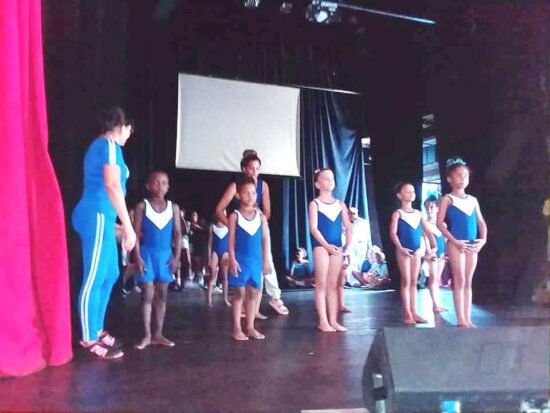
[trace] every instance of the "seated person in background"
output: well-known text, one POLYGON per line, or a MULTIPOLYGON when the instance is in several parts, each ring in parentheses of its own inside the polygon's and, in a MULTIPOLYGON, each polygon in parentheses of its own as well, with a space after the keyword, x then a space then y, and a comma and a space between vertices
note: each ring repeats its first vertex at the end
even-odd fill
POLYGON ((390 281, 387 264, 384 258, 382 251, 374 253, 374 262, 371 263, 370 269, 366 272, 362 272, 354 271, 353 274, 356 279, 363 285, 372 288, 385 287, 389 285, 390 281))
POLYGON ((313 275, 309 271, 309 262, 306 258, 308 254, 304 248, 301 247, 296 250, 291 266, 288 277, 286 277, 291 287, 295 287, 300 286, 300 287, 313 286, 314 284, 314 279, 313 275))
MULTIPOLYGON (((377 253, 381 253, 384 260, 385 260, 385 256, 382 252, 379 246, 373 245, 368 251, 366 255, 366 259, 363 261, 360 267, 360 271, 355 272, 366 273, 370 270, 372 266, 376 261, 375 254, 377 253)), ((360 286, 360 284, 356 284, 353 286, 360 286)))

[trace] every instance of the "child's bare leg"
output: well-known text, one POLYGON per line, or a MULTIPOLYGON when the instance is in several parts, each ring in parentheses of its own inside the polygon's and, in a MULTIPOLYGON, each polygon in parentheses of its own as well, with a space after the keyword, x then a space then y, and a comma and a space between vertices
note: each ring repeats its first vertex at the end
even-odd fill
POLYGON ((449 243, 448 249, 449 261, 453 276, 453 297, 458 327, 469 327, 468 323, 465 317, 464 307, 465 269, 465 254, 460 252, 456 247, 449 243))
POLYGON ((438 258, 435 262, 430 262, 430 280, 429 287, 432 298, 433 304, 433 311, 438 313, 448 311, 448 310, 445 306, 441 305, 440 298, 440 291, 439 286, 441 279, 441 275, 446 261, 442 258, 438 258))
POLYGON ((417 285, 418 277, 420 269, 421 261, 420 253, 418 252, 410 259, 410 290, 410 311, 416 323, 426 323, 427 320, 418 315, 416 301, 417 303, 417 285))
POLYGON ((338 283, 337 281, 338 289, 338 311, 344 313, 348 313, 353 312, 349 308, 345 306, 345 299, 344 286, 346 282, 346 270, 342 269, 339 274, 338 283))
POLYGON ((243 332, 241 326, 241 315, 245 293, 245 287, 239 287, 234 289, 232 300, 232 318, 233 323, 232 338, 238 341, 248 340, 248 338, 243 332))
POLYGON ((212 297, 213 289, 216 284, 219 269, 218 266, 218 259, 217 254, 213 253, 212 252, 211 262, 212 264, 210 270, 210 276, 208 284, 207 296, 208 306, 212 307, 213 306, 212 297))
POLYGON ((262 291, 263 290, 247 285, 245 289, 246 299, 247 304, 246 309, 246 316, 247 336, 251 338, 258 339, 263 339, 266 337, 255 329, 254 325, 256 308, 256 301, 260 299, 262 291))
POLYGON ((223 286, 223 292, 225 304, 230 307, 232 305, 231 304, 228 297, 229 290, 228 279, 228 260, 227 256, 224 255, 222 258, 219 269, 220 274, 221 274, 223 286))
POLYGON ((465 254, 465 273, 464 296, 464 313, 465 319, 467 323, 470 327, 476 327, 471 320, 472 294, 472 282, 474 273, 477 265, 478 257, 477 252, 472 254, 465 254))
POLYGON ((415 324, 415 321, 413 315, 410 310, 411 306, 410 291, 411 281, 410 266, 411 257, 407 257, 402 255, 398 253, 396 257, 401 276, 400 283, 400 293, 404 314, 404 320, 406 324, 415 324))
POLYGON ((337 319, 339 303, 338 296, 340 289, 344 289, 339 284, 340 277, 343 273, 342 268, 343 260, 342 256, 332 255, 329 258, 329 265, 328 269, 326 290, 327 298, 327 315, 330 326, 337 331, 347 331, 347 328, 338 323, 337 319))
POLYGON ((152 306, 154 295, 154 286, 152 282, 146 282, 141 284, 141 304, 142 314, 144 325, 144 337, 135 347, 141 350, 148 346, 151 342, 151 320, 152 306))
POLYGON ((264 277, 262 276, 260 289, 259 290, 259 296, 257 296, 257 299, 253 308, 255 309, 255 318, 257 318, 261 320, 267 319, 268 317, 260 312, 260 308, 262 295, 264 286, 264 277))
POLYGON ((314 299, 318 317, 319 320, 318 329, 324 332, 334 332, 335 330, 329 323, 327 313, 327 279, 329 268, 329 263, 330 257, 327 251, 322 247, 315 247, 313 253, 315 273, 315 278, 314 299))
POLYGON ((168 288, 168 283, 156 282, 155 285, 154 299, 153 303, 155 311, 156 328, 152 335, 151 344, 158 344, 169 347, 173 347, 175 343, 163 336, 163 329, 166 311, 167 294, 168 288))

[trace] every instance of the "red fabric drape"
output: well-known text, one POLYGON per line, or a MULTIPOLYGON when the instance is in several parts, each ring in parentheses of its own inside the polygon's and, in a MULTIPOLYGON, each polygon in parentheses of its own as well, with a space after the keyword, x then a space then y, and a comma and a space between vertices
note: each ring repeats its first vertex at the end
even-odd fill
POLYGON ((63 205, 59 188, 48 152, 48 137, 43 65, 40 0, 0 1, 0 99, 0 197, 2 206, 0 211, 0 377, 26 375, 49 365, 60 365, 72 359, 68 268, 63 205))

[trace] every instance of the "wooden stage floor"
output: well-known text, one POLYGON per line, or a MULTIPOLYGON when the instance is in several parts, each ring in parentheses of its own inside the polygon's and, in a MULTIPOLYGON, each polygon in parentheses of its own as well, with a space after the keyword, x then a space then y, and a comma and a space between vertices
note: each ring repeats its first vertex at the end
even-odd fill
MULTIPOLYGON (((321 333, 317 331, 312 290, 286 291, 282 295, 290 311, 290 316, 277 316, 269 309, 265 295, 263 311, 270 316, 267 320, 257 322, 257 328, 268 337, 262 341, 236 342, 230 339, 230 309, 224 306, 221 294, 215 296, 215 307, 205 307, 205 292, 196 289, 170 293, 165 332, 166 336, 176 341, 177 345, 172 349, 153 347, 140 351, 131 348, 141 333, 139 309, 139 294, 134 293, 125 298, 118 333, 127 342, 124 359, 113 361, 95 360, 81 348, 75 348, 75 359, 65 366, 50 368, 28 377, 0 380, 0 411, 102 412, 113 411, 138 412, 278 412, 289 413, 320 409, 355 409, 363 407, 361 383, 363 367, 375 333, 381 327, 403 327, 399 297, 394 291, 346 290, 346 303, 354 312, 342 316, 342 321, 350 330, 345 333, 321 333)), ((481 328, 489 326, 547 326, 550 319, 550 308, 528 304, 521 306, 475 306, 472 319, 481 328)), ((452 311, 434 319, 428 291, 423 289, 419 294, 419 312, 430 320, 428 327, 451 329, 455 321, 452 311)), ((442 289, 443 304, 452 309, 451 291, 442 289)))

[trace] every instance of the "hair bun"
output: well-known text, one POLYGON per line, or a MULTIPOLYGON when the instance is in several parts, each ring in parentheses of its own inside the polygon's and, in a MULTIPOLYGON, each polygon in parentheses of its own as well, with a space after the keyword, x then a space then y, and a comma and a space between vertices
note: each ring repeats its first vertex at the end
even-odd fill
POLYGON ((466 162, 462 159, 458 157, 452 157, 454 158, 449 158, 446 162, 446 166, 449 167, 455 165, 466 165, 466 162))
POLYGON ((244 150, 242 156, 244 157, 242 158, 249 156, 257 156, 257 152, 255 150, 251 149, 248 149, 244 150))

